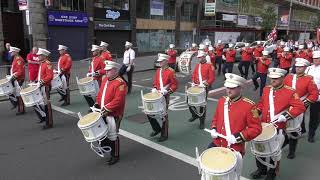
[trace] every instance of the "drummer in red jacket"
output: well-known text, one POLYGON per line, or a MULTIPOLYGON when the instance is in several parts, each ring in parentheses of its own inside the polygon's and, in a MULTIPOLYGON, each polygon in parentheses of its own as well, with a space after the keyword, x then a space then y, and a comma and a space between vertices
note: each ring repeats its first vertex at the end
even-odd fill
POLYGON ((106 76, 103 80, 100 88, 96 98, 96 102, 95 107, 101 109, 105 121, 109 127, 107 138, 101 141, 101 146, 107 146, 111 147, 111 157, 108 161, 108 165, 112 165, 118 162, 120 157, 119 154, 120 143, 118 135, 120 124, 122 118, 124 113, 125 103, 125 99, 127 92, 127 86, 124 80, 119 76, 118 72, 121 66, 121 65, 115 62, 110 61, 106 61, 105 69, 106 71, 106 76))
POLYGON ((40 90, 44 99, 44 104, 39 105, 34 107, 34 109, 40 120, 39 124, 43 122, 47 123, 43 126, 43 129, 48 129, 53 127, 52 109, 51 107, 50 96, 51 82, 54 76, 53 73, 53 68, 49 58, 50 53, 49 51, 45 49, 39 48, 37 55, 38 55, 40 63, 38 82, 40 85, 40 90))
MULTIPOLYGON (((159 92, 165 97, 166 101, 166 105, 167 111, 169 106, 170 94, 171 94, 176 91, 178 85, 177 82, 174 69, 168 66, 168 61, 169 57, 168 55, 159 53, 158 56, 158 60, 157 60, 160 64, 160 68, 158 68, 155 74, 153 82, 153 87, 152 92, 159 92), (161 83, 164 86, 162 87, 161 88, 161 83), (161 79, 160 80, 160 75, 161 75, 161 79), (162 80, 162 83, 159 81, 162 80)), ((147 115, 149 121, 153 130, 153 131, 150 135, 152 138, 161 132, 161 137, 157 140, 160 142, 164 141, 168 139, 168 128, 169 124, 168 119, 168 114, 166 114, 162 119, 162 125, 160 125, 156 118, 152 116, 147 115)))
MULTIPOLYGON (((308 75, 304 73, 306 69, 310 64, 308 60, 301 58, 296 58, 295 60, 296 74, 290 74, 286 76, 284 80, 284 84, 291 87, 296 90, 296 92, 304 103, 305 107, 308 108, 311 103, 315 103, 318 99, 318 96, 319 92, 317 86, 314 81, 312 76, 308 75)), ((290 133, 289 140, 289 153, 287 157, 289 159, 294 159, 295 157, 295 153, 298 140, 299 136, 299 132, 292 132, 294 133, 290 133)), ((304 114, 303 116, 303 122, 304 120, 304 114)), ((304 121, 303 124, 304 126, 304 121)))
POLYGON ((224 85, 227 89, 227 96, 221 97, 218 101, 217 107, 214 116, 212 120, 211 129, 211 134, 213 141, 208 147, 227 147, 229 146, 243 155, 245 154, 245 142, 250 141, 256 137, 261 133, 262 129, 260 120, 256 106, 254 102, 247 98, 242 96, 242 89, 246 81, 246 79, 234 74, 228 73, 225 75, 226 79, 224 85), (217 136, 217 132, 218 133, 226 136, 226 139, 217 136), (228 112, 226 116, 224 112, 228 112))
MULTIPOLYGON (((257 105, 257 109, 262 115, 261 121, 266 123, 275 122, 278 132, 278 140, 281 147, 288 143, 288 139, 286 133, 285 135, 286 122, 296 117, 305 111, 304 103, 299 99, 299 95, 290 87, 283 84, 283 81, 286 74, 286 70, 278 68, 269 68, 269 72, 268 76, 271 80, 271 85, 264 88, 262 97, 260 99, 257 105)), ((280 159, 276 162, 270 157, 270 164, 278 163, 276 168, 270 168, 267 171, 267 167, 258 160, 256 162, 258 168, 255 172, 251 173, 251 178, 256 179, 260 178, 264 175, 267 175, 266 179, 271 180, 275 179, 276 175, 276 169, 279 170, 280 159)), ((276 159, 282 156, 280 154, 276 159)), ((265 158, 260 158, 263 159, 265 162, 265 158)))
POLYGON ((23 58, 19 55, 20 49, 15 47, 12 47, 11 45, 9 52, 12 55, 13 59, 10 77, 11 75, 11 80, 12 84, 15 89, 13 93, 14 94, 9 95, 9 99, 12 104, 13 104, 13 108, 16 108, 18 105, 18 111, 16 114, 16 115, 20 115, 25 113, 25 110, 24 105, 22 99, 20 95, 20 85, 21 87, 23 83, 25 78, 25 71, 24 62, 23 58))
MULTIPOLYGON (((206 89, 206 96, 207 98, 208 91, 208 87, 214 82, 215 78, 215 72, 214 67, 210 64, 206 63, 206 53, 202 51, 200 51, 197 56, 200 62, 196 66, 193 72, 192 77, 192 86, 198 86, 206 89), (202 82, 199 82, 201 78, 202 82)), ((206 105, 200 106, 199 113, 197 112, 197 108, 194 106, 190 106, 189 104, 189 110, 192 115, 192 117, 187 121, 192 122, 199 118, 200 122, 200 126, 199 127, 200 129, 204 129, 204 127, 206 116, 206 105)))
POLYGON ((72 59, 69 53, 67 51, 68 49, 69 48, 63 45, 59 45, 58 49, 60 56, 58 62, 58 73, 60 73, 60 77, 63 83, 63 85, 61 89, 58 89, 58 93, 61 95, 61 99, 58 101, 63 101, 65 102, 61 105, 63 106, 70 105, 70 97, 69 82, 71 73, 72 63, 72 59))

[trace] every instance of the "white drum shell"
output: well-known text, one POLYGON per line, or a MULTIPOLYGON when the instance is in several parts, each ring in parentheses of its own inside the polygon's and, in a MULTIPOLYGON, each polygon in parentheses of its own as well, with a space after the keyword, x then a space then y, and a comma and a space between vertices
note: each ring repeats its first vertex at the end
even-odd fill
POLYGON ((96 92, 95 81, 95 80, 93 80, 88 82, 82 83, 77 82, 79 83, 77 83, 79 88, 80 94, 83 95, 90 95, 98 93, 96 92))
POLYGON ((62 87, 63 83, 62 85, 62 81, 59 75, 57 74, 55 74, 54 77, 51 82, 51 89, 54 90, 58 89, 58 88, 62 87))
POLYGON ((160 97, 156 99, 152 99, 154 100, 147 99, 143 97, 144 113, 150 115, 164 114, 166 111, 166 101, 163 95, 160 97))
POLYGON ((192 74, 195 67, 198 62, 198 61, 195 55, 196 55, 196 52, 192 51, 185 51, 187 52, 183 52, 179 57, 178 62, 179 73, 180 72, 184 74, 188 75, 192 74))
POLYGON ((251 150, 254 155, 261 157, 269 157, 277 153, 281 147, 279 147, 279 143, 276 138, 276 136, 277 132, 275 130, 275 132, 271 138, 264 141, 259 141, 255 140, 255 139, 251 141, 251 150))
POLYGON ((85 125, 80 125, 78 121, 78 126, 79 128, 82 132, 86 141, 88 142, 92 142, 97 141, 101 139, 107 135, 108 131, 108 126, 104 121, 102 117, 100 116, 97 120, 89 124, 85 125))
POLYGON ((301 128, 301 122, 302 124, 304 114, 301 114, 295 118, 291 120, 288 120, 286 123, 286 132, 289 133, 294 132, 298 132, 301 128))
POLYGON ((200 93, 194 93, 190 92, 187 90, 188 103, 188 105, 193 106, 197 106, 195 107, 202 106, 206 105, 206 92, 204 88, 203 88, 200 93))
POLYGON ((24 103, 25 106, 27 107, 31 107, 35 105, 43 103, 43 97, 41 93, 40 88, 37 88, 32 91, 26 92, 20 92, 20 94, 24 103))
POLYGON ((13 86, 10 80, 8 80, 8 81, 0 85, 0 96, 3 96, 12 94, 14 90, 13 86))

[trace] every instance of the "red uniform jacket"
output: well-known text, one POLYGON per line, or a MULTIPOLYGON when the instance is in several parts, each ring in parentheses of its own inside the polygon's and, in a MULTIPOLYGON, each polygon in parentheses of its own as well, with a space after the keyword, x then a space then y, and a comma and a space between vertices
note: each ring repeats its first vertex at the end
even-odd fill
POLYGON ((70 55, 66 53, 67 54, 64 54, 59 57, 59 61, 58 61, 60 69, 62 70, 62 72, 61 70, 62 74, 70 74, 70 72, 72 65, 72 59, 70 55))
POLYGON ((216 56, 221 57, 222 57, 224 46, 223 45, 219 45, 215 48, 216 52, 216 56))
POLYGON ((307 55, 307 59, 312 65, 313 61, 313 51, 309 49, 307 51, 308 57, 307 55))
POLYGON ((212 65, 215 66, 215 55, 216 54, 212 53, 209 52, 208 54, 210 58, 212 65))
POLYGON ((260 46, 259 46, 255 48, 253 52, 253 54, 255 58, 260 57, 262 56, 262 52, 264 49, 264 47, 260 46))
POLYGON ((37 80, 38 73, 40 65, 41 64, 33 64, 32 62, 40 63, 38 57, 38 55, 30 53, 27 56, 28 65, 29 77, 30 81, 34 81, 37 80))
MULTIPOLYGON (((296 92, 299 96, 300 98, 305 96, 306 95, 307 95, 306 100, 307 100, 312 103, 316 102, 318 100, 318 96, 319 92, 317 86, 314 81, 312 76, 303 74, 302 76, 298 76, 297 74, 296 87, 296 92)), ((285 85, 292 87, 293 74, 290 74, 285 77, 284 82, 285 85)))
POLYGON ((112 56, 110 52, 108 51, 104 51, 101 53, 101 57, 103 60, 107 60, 112 61, 112 56))
POLYGON ((170 50, 167 50, 167 54, 170 56, 168 62, 168 63, 172 64, 176 63, 176 61, 177 51, 172 49, 168 49, 170 50))
POLYGON ((50 86, 51 84, 51 80, 53 79, 54 75, 52 65, 50 61, 47 60, 43 62, 40 65, 40 81, 42 81, 45 86, 50 86))
POLYGON ((105 84, 108 82, 104 101, 104 105, 105 109, 109 112, 107 116, 121 117, 123 116, 125 105, 125 99, 127 92, 127 86, 123 79, 119 77, 117 77, 113 79, 108 79, 108 77, 105 77, 102 82, 101 86, 98 93, 96 97, 96 103, 101 107, 102 107, 101 102, 102 97, 105 84))
MULTIPOLYGON (((168 86, 167 90, 173 92, 175 92, 178 86, 177 81, 175 76, 175 72, 172 68, 168 67, 167 68, 162 70, 162 75, 163 87, 168 86)), ((160 68, 158 68, 155 74, 153 83, 153 87, 157 89, 158 90, 160 90, 160 68)))
POLYGON ((271 62, 270 58, 269 58, 260 57, 256 59, 257 67, 257 72, 265 74, 269 73, 268 72, 268 68, 271 63, 271 62))
POLYGON ((252 60, 252 56, 253 50, 252 48, 245 48, 242 52, 241 50, 242 61, 251 61, 252 60))
MULTIPOLYGON (((282 112, 283 111, 287 111, 288 115, 294 118, 296 117, 305 111, 305 107, 303 103, 299 98, 298 94, 294 92, 296 91, 289 86, 283 85, 273 91, 274 99, 274 107, 275 111, 274 114, 276 115, 282 112)), ((270 122, 269 101, 269 97, 271 86, 267 86, 263 89, 263 93, 257 105, 258 110, 262 113, 262 122, 270 122)), ((286 127, 286 122, 282 122, 280 123, 275 123, 278 127, 278 129, 285 129, 286 127)))
POLYGON ((230 50, 226 51, 226 56, 225 54, 226 58, 226 62, 235 62, 236 52, 236 50, 232 49, 234 50, 230 50))
POLYGON ((21 56, 15 56, 13 59, 11 70, 12 70, 12 75, 16 77, 16 79, 20 80, 24 80, 25 76, 24 60, 23 59, 21 56))
POLYGON ((282 57, 282 54, 278 54, 278 59, 280 60, 280 64, 279 67, 283 69, 288 68, 292 67, 291 66, 292 60, 293 57, 291 53, 287 52, 284 57, 283 55, 282 57))
MULTIPOLYGON (((255 105, 252 101, 248 99, 240 96, 237 100, 233 100, 229 102, 229 117, 230 127, 231 133, 236 137, 237 141, 241 136, 242 142, 231 145, 231 149, 232 148, 244 155, 245 151, 245 141, 249 141, 253 139, 259 135, 262 130, 261 123, 258 112, 255 105)), ((224 124, 224 103, 227 97, 223 97, 219 99, 215 113, 212 121, 211 128, 215 128, 217 132, 223 135, 226 135, 226 132, 224 124)), ((226 140, 219 137, 213 140, 214 144, 220 147, 227 147, 228 144, 226 140)))
POLYGON ((280 56, 283 51, 284 51, 282 47, 277 47, 275 50, 277 54, 277 59, 279 54, 280 56))
POLYGON ((298 51, 300 52, 294 52, 294 58, 303 58, 309 60, 307 59, 308 55, 307 52, 306 52, 302 50, 298 51))
POLYGON ((104 71, 105 65, 104 61, 100 56, 96 56, 92 58, 92 61, 89 67, 89 73, 91 73, 92 71, 92 63, 93 65, 93 72, 98 72, 100 74, 97 76, 93 78, 98 81, 99 84, 101 84, 103 74, 104 76, 106 72, 105 69, 104 71))
MULTIPOLYGON (((215 78, 215 74, 214 67, 210 64, 205 63, 201 63, 201 70, 202 81, 206 81, 207 84, 205 85, 209 86, 214 82, 215 78)), ((197 64, 193 72, 192 77, 192 82, 196 84, 200 84, 199 77, 199 66, 200 64, 197 64)))

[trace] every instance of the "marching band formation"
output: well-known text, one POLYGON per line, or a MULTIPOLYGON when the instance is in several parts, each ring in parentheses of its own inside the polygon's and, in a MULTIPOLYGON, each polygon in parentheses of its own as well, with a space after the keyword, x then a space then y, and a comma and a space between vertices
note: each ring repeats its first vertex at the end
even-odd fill
MULTIPOLYGON (((191 48, 184 52, 178 58, 174 43, 170 44, 164 55, 159 52, 157 62, 161 65, 154 74, 152 91, 144 94, 141 90, 143 111, 146 115, 152 128, 151 137, 160 134, 159 142, 166 141, 169 136, 169 124, 168 109, 170 97, 178 88, 178 82, 175 75, 177 71, 191 76, 190 87, 184 87, 191 116, 189 122, 199 119, 199 128, 211 134, 212 140, 205 151, 199 156, 197 151, 197 159, 201 173, 201 180, 207 180, 217 177, 226 180, 239 179, 242 171, 242 159, 246 151, 246 142, 250 142, 250 149, 256 160, 257 170, 252 173, 251 178, 256 179, 266 175, 265 180, 273 180, 280 171, 281 149, 289 145, 288 159, 294 159, 298 141, 302 134, 306 133, 304 112, 310 107, 310 117, 308 139, 310 143, 315 142, 315 136, 320 120, 319 114, 320 106, 319 90, 320 86, 320 48, 315 46, 311 41, 301 44, 279 41, 274 44, 276 48, 271 51, 260 41, 252 48, 248 42, 241 49, 230 43, 227 48, 220 40, 214 47, 207 42, 198 46, 194 42, 191 48), (222 71, 225 79, 226 96, 220 97, 209 129, 205 129, 206 112, 213 109, 207 109, 207 100, 209 89, 222 71), (253 73, 252 79, 255 91, 260 87, 260 100, 256 103, 242 95, 243 89, 247 87, 250 66, 253 73), (233 73, 237 52, 242 56, 238 66, 239 75, 233 73), (268 77, 271 85, 266 86, 268 77)), ((107 164, 112 165, 118 162, 120 157, 120 141, 118 135, 120 125, 125 109, 126 95, 131 92, 134 67, 135 53, 130 42, 126 42, 122 65, 113 61, 111 54, 107 49, 109 44, 102 41, 100 45, 91 45, 92 57, 87 76, 82 78, 76 78, 80 93, 85 99, 90 109, 87 115, 83 116, 79 113, 78 126, 82 132, 86 141, 90 143, 90 148, 101 157, 111 154, 107 164), (127 73, 127 81, 123 76, 127 73)), ((23 115, 26 107, 33 107, 41 123, 45 122, 44 129, 53 128, 52 110, 50 100, 50 90, 56 90, 61 96, 62 106, 70 105, 70 96, 69 83, 71 76, 72 59, 67 47, 59 44, 58 49, 60 56, 55 70, 50 61, 50 52, 45 49, 34 47, 32 51, 27 57, 30 82, 26 88, 22 88, 25 78, 25 64, 23 59, 19 54, 20 49, 16 47, 9 47, 13 58, 10 74, 0 81, 0 95, 7 95, 14 108, 18 109, 17 115, 23 115)))

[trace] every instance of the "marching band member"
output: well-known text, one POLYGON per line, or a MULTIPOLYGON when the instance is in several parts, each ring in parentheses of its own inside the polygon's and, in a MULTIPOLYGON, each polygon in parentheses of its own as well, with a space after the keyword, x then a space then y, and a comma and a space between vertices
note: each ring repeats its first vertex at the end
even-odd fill
POLYGON ((219 66, 215 68, 218 69, 218 75, 222 74, 221 73, 221 65, 223 61, 222 62, 222 58, 224 47, 221 40, 218 40, 218 42, 215 48, 216 60, 216 64, 219 66))
MULTIPOLYGON (((263 48, 261 41, 257 41, 257 46, 254 48, 253 53, 253 57, 255 58, 262 57, 262 51, 264 50, 264 46, 263 48)), ((251 64, 252 74, 256 73, 255 72, 254 63, 251 64)))
POLYGON ((250 64, 252 60, 252 57, 253 49, 249 47, 250 44, 249 43, 245 43, 245 47, 241 49, 241 55, 242 59, 239 64, 238 67, 239 70, 242 77, 244 77, 246 80, 248 77, 248 73, 250 64), (245 68, 245 72, 243 72, 243 65, 245 68))
POLYGON ((286 76, 288 74, 291 66, 293 56, 292 55, 289 51, 289 47, 286 47, 282 50, 285 50, 280 54, 278 54, 278 58, 280 63, 279 66, 282 70, 283 69, 287 71, 287 72, 286 76))
POLYGON ((312 43, 308 43, 307 46, 307 51, 306 49, 308 56, 307 60, 312 64, 313 62, 313 52, 312 47, 313 47, 312 43))
POLYGON ((12 109, 16 108, 18 105, 18 113, 17 111, 16 115, 21 115, 25 113, 25 109, 22 98, 21 99, 20 92, 20 86, 24 83, 25 75, 24 59, 19 55, 20 49, 15 47, 10 46, 9 54, 10 52, 13 58, 12 64, 10 72, 10 80, 14 88, 14 90, 13 94, 9 95, 9 99, 12 104, 13 104, 13 108, 12 109))
POLYGON ((132 86, 132 77, 134 69, 135 52, 132 48, 132 43, 127 41, 125 43, 125 51, 123 57, 123 64, 120 70, 119 71, 119 75, 122 76, 125 74, 127 74, 128 82, 127 80, 128 90, 128 94, 132 93, 131 92, 132 86))
POLYGON ((169 47, 168 51, 167 49, 166 52, 166 53, 169 57, 170 55, 168 62, 169 67, 173 68, 171 69, 176 69, 176 60, 177 52, 174 48, 175 46, 174 44, 170 44, 169 47))
POLYGON ((284 50, 285 44, 285 42, 284 41, 280 41, 280 45, 275 49, 276 56, 273 67, 278 67, 280 63, 280 59, 279 58, 284 50))
MULTIPOLYGON (((305 74, 306 69, 310 64, 308 60, 302 58, 298 58, 294 61, 296 61, 295 65, 296 69, 296 74, 290 74, 285 77, 284 81, 284 85, 290 86, 291 87, 296 90, 296 94, 297 93, 304 104, 306 109, 308 108, 310 104, 315 102, 318 100, 318 96, 319 92, 317 87, 313 80, 313 77, 305 74)), ((295 157, 295 153, 299 135, 298 132, 294 132, 289 134, 289 153, 287 157, 289 159, 294 159, 295 157)), ((303 116, 303 121, 304 119, 304 113, 299 116, 303 116)))
MULTIPOLYGON (((158 60, 157 60, 160 64, 160 68, 158 68, 155 74, 153 82, 153 87, 152 92, 160 92, 165 98, 166 100, 167 110, 169 105, 170 95, 171 94, 176 91, 177 87, 177 81, 175 75, 175 71, 171 68, 169 67, 167 61, 168 63, 169 56, 165 54, 159 54, 158 56, 158 60)), ((150 135, 152 138, 161 132, 161 137, 157 140, 160 142, 164 141, 168 139, 168 128, 169 124, 168 119, 168 114, 167 114, 163 117, 162 121, 162 125, 160 125, 158 121, 154 118, 148 115, 147 116, 153 130, 153 131, 150 135)))
POLYGON ((216 62, 215 57, 214 48, 211 46, 209 46, 208 51, 208 56, 210 57, 210 61, 214 68, 215 67, 216 69, 216 64, 215 60, 216 62))
POLYGON ((57 73, 59 74, 63 84, 61 90, 59 87, 58 92, 60 94, 61 98, 59 101, 63 101, 65 102, 61 105, 63 106, 70 105, 70 93, 69 84, 71 72, 72 63, 72 59, 69 53, 67 51, 68 49, 69 48, 63 45, 59 45, 58 49, 60 56, 58 62, 58 71, 57 73))
POLYGON ((191 46, 190 51, 197 51, 198 49, 197 48, 197 44, 196 43, 192 43, 192 48, 191 46))
MULTIPOLYGON (((193 72, 192 77, 192 86, 197 86, 205 88, 206 92, 206 98, 208 93, 208 89, 214 81, 215 79, 214 67, 210 64, 206 63, 206 53, 204 52, 200 52, 197 56, 200 62, 201 63, 197 64, 193 72)), ((200 129, 204 129, 204 125, 206 117, 206 105, 200 107, 199 114, 195 106, 189 106, 189 109, 192 115, 192 116, 189 120, 189 122, 192 122, 198 118, 199 118, 200 122, 200 126, 199 127, 200 129)))
MULTIPOLYGON (((269 68, 268 72, 269 72, 268 76, 271 80, 271 86, 266 86, 263 91, 263 94, 259 101, 257 105, 258 112, 262 114, 261 121, 267 123, 276 122, 276 126, 278 131, 278 136, 281 137, 279 141, 281 147, 284 141, 285 145, 287 141, 287 136, 284 131, 286 127, 286 121, 291 120, 299 115, 305 111, 305 108, 303 103, 299 98, 298 94, 290 87, 283 84, 283 81, 286 74, 286 70, 278 68, 269 68)), ((277 163, 277 168, 270 168, 267 171, 267 166, 263 165, 261 162, 256 159, 256 163, 258 168, 255 172, 251 173, 251 178, 255 179, 259 178, 264 175, 267 175, 266 180, 271 180, 275 179, 276 175, 276 169, 279 170, 280 159, 277 163)), ((270 163, 275 164, 274 160, 270 157, 270 163)), ((264 157, 260 159, 265 159, 264 157)))
POLYGON ((205 45, 204 52, 208 53, 209 49, 208 49, 210 45, 211 44, 207 41, 206 40, 205 45))
POLYGON ((105 61, 107 60, 112 61, 112 56, 110 51, 107 50, 109 49, 107 49, 109 45, 108 43, 101 41, 100 45, 101 51, 101 55, 100 55, 103 60, 105 61))
POLYGON ((37 47, 33 47, 31 52, 27 55, 28 67, 29 75, 29 79, 31 82, 35 82, 37 79, 38 72, 40 64, 38 57, 36 54, 37 54, 38 49, 37 47))
POLYGON ((109 61, 105 61, 106 65, 105 64, 106 76, 103 80, 100 88, 96 98, 96 102, 94 106, 96 108, 101 109, 102 114, 104 121, 108 124, 109 128, 108 131, 107 138, 101 141, 101 147, 107 146, 111 147, 111 157, 108 161, 108 165, 112 165, 118 162, 120 157, 119 155, 120 141, 118 135, 120 124, 122 118, 124 113, 125 103, 125 99, 127 92, 127 86, 125 82, 118 74, 118 72, 121 67, 121 65, 115 62, 109 61))
POLYGON ((260 96, 262 96, 263 90, 266 84, 267 75, 268 71, 268 68, 271 63, 271 59, 268 57, 269 53, 268 51, 262 51, 263 57, 259 57, 255 59, 255 63, 257 64, 257 70, 255 74, 252 78, 253 83, 255 87, 255 90, 257 90, 259 86, 259 84, 257 81, 258 78, 260 78, 260 83, 261 81, 260 88, 260 96))
POLYGON ((44 99, 44 105, 39 105, 34 106, 34 110, 41 121, 38 123, 46 122, 46 123, 43 127, 43 129, 48 129, 53 127, 52 109, 51 107, 50 96, 51 82, 54 76, 52 65, 49 59, 50 52, 49 51, 45 49, 39 48, 37 55, 38 55, 39 59, 40 63, 41 62, 38 75, 38 82, 40 85, 40 90, 44 99))
POLYGON ((226 72, 227 69, 229 74, 233 72, 233 66, 235 61, 236 51, 233 47, 235 46, 233 44, 229 44, 229 48, 226 50, 225 55, 225 64, 224 62, 222 71, 224 75, 226 72))
MULTIPOLYGON (((315 141, 315 133, 319 125, 320 121, 320 110, 319 112, 320 106, 320 51, 314 51, 313 54, 313 65, 309 66, 306 71, 306 74, 312 76, 317 86, 319 95, 317 102, 311 104, 310 107, 310 120, 309 124, 308 141, 312 143, 316 142, 315 141)), ((303 129, 304 124, 303 122, 302 127, 303 129)))
POLYGON ((227 96, 221 97, 218 101, 217 107, 214 115, 212 120, 211 129, 211 135, 214 141, 209 144, 209 148, 214 147, 227 147, 229 146, 243 155, 245 154, 245 142, 250 141, 256 137, 261 133, 262 129, 258 112, 256 106, 254 102, 247 98, 242 96, 242 89, 246 81, 247 80, 235 74, 227 73, 225 75, 226 79, 224 85, 227 89, 227 96), (217 136, 217 133, 227 136, 226 140, 217 136))
MULTIPOLYGON (((92 49, 91 50, 93 55, 92 60, 89 67, 89 72, 87 73, 87 77, 92 77, 98 82, 98 86, 100 87, 102 79, 102 77, 105 73, 104 66, 105 68, 105 64, 104 61, 99 54, 100 49, 99 46, 95 45, 92 45, 92 49)), ((96 98, 91 96, 93 95, 84 95, 85 99, 90 107, 92 107, 94 104, 94 98, 96 98)))

